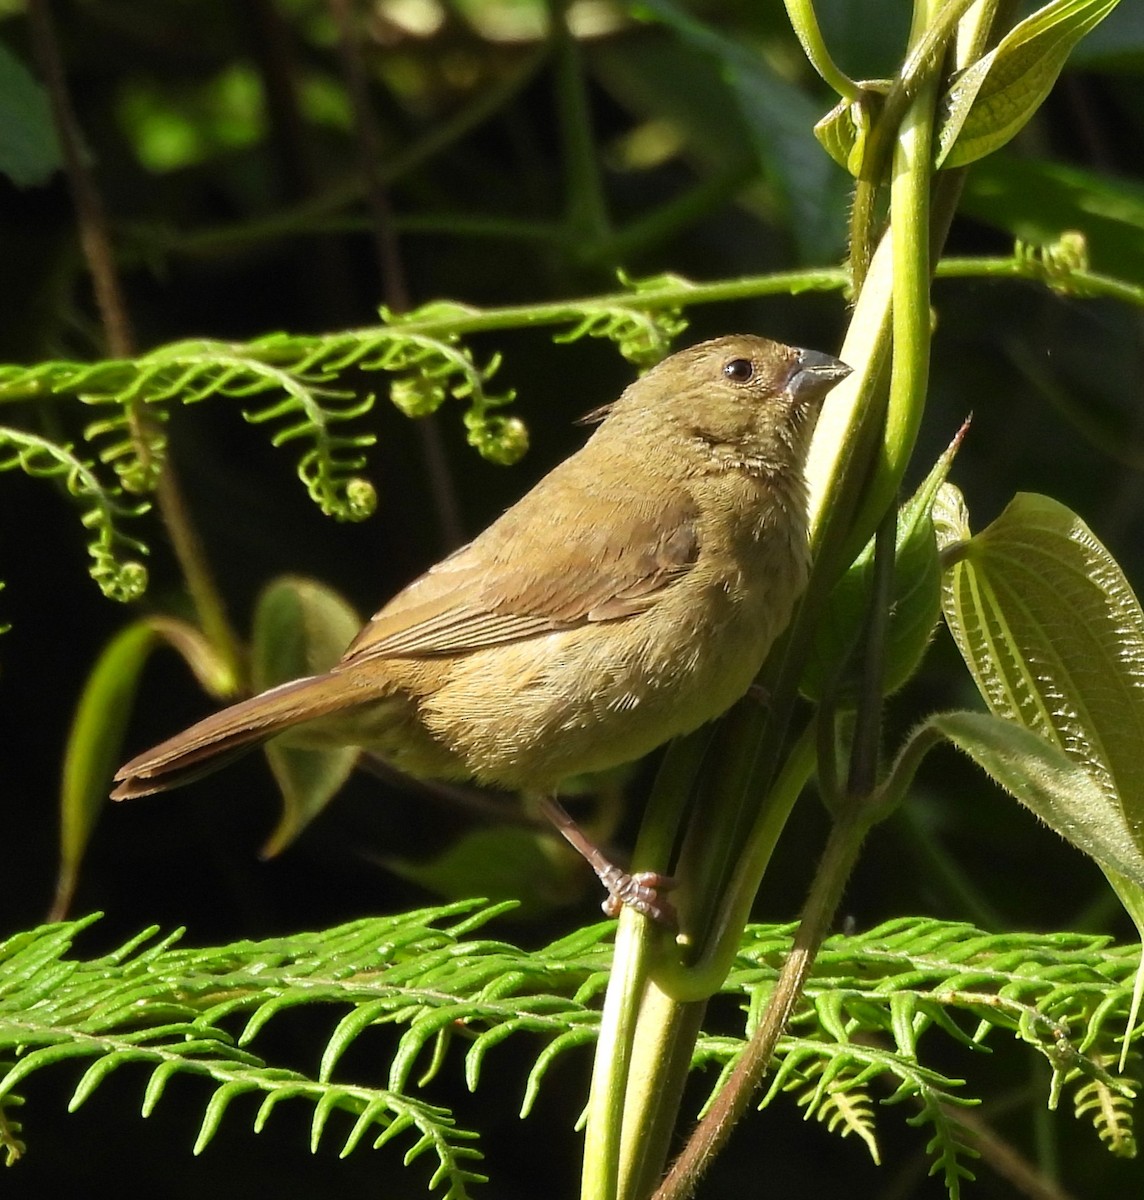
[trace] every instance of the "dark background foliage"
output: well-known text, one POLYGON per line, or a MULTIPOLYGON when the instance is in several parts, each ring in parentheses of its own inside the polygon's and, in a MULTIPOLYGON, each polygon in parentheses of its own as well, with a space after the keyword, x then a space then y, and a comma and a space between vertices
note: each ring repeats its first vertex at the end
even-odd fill
MULTIPOLYGON (((841 260, 847 181, 802 132, 818 186, 805 190, 799 153, 781 141, 794 96, 814 118, 829 105, 775 5, 719 0, 686 6, 712 36, 701 44, 682 23, 634 20, 623 5, 572 4, 587 126, 570 116, 539 0, 404 0, 357 6, 402 272, 381 277, 330 10, 321 0, 171 0, 161 5, 97 0, 53 5, 74 101, 110 216, 140 346, 200 335, 232 339, 370 325, 382 300, 524 303, 613 290, 617 266, 638 277, 670 270, 702 281, 841 260), (736 48, 762 56, 786 92, 748 102, 733 86, 736 48), (576 181, 575 136, 586 129, 608 220, 591 219, 592 187, 576 181)), ((1138 310, 1061 298, 1033 285, 938 282, 933 390, 914 473, 920 477, 969 411, 975 423, 954 472, 980 528, 1019 490, 1046 491, 1074 507, 1141 581, 1144 345, 1138 310)), ((85 947, 94 952, 150 923, 185 926, 196 943, 306 928, 428 901, 427 893, 382 868, 382 857, 428 858, 474 819, 437 799, 358 778, 281 858, 260 862, 258 851, 277 818, 273 782, 254 756, 207 784, 106 812, 88 854, 74 909, 108 913, 85 947)), ((356 527, 323 519, 296 481, 290 456, 241 420, 236 402, 214 400, 173 416, 173 456, 236 626, 245 632, 257 590, 284 571, 320 577, 366 613, 445 550, 416 427, 379 399, 369 473, 381 496, 378 516, 356 527)), ((2 483, 0 616, 14 627, 0 642, 5 815, 0 854, 5 933, 39 922, 51 899, 57 852, 55 795, 70 713, 96 653, 128 616, 91 586, 76 512, 49 484, 9 474, 2 483)), ((389 1153, 309 1156, 303 1110, 277 1116, 257 1140, 233 1118, 200 1160, 188 1154, 204 1095, 183 1081, 141 1127, 141 1080, 124 1070, 75 1116, 63 1116, 71 1074, 66 1067, 29 1088, 28 1157, 8 1174, 12 1195, 419 1195, 426 1181, 389 1153)), ((1094 268, 1143 280, 1144 20, 1127 4, 1082 47, 1040 116, 1009 149, 973 173, 948 249, 955 254, 1008 253, 1015 236, 1048 240, 1073 227, 1088 233, 1094 268), (1053 185, 1061 165, 1079 171, 1071 191, 1053 185)), ((907 912, 973 920, 989 928, 1129 930, 1098 872, 947 753, 924 774, 908 807, 874 835, 845 904, 859 927, 907 912)), ((540 331, 473 340, 479 355, 504 352, 498 385, 516 387, 533 449, 513 470, 486 464, 465 445, 458 414, 447 406, 436 418, 468 535, 481 527, 583 438, 572 421, 622 389, 633 370, 605 343, 556 346, 540 331)), ((0 362, 104 355, 63 177, 0 182, 0 362)), ((763 1154, 774 1195, 943 1195, 925 1176, 922 1141, 893 1110, 878 1115, 885 1168, 781 1106, 737 1136, 704 1194, 754 1195, 763 1154)), ((559 1067, 527 1125, 515 1116, 526 1068, 506 1046, 499 1075, 468 1100, 454 1071, 429 1093, 458 1103, 460 1120, 483 1130, 495 1197, 572 1196, 587 1056, 559 1067)), ((1043 1083, 1024 1056, 1002 1049, 989 1061, 949 1048, 949 1064, 989 1080, 990 1119, 1029 1154, 1053 1141, 1075 1195, 1125 1195, 1140 1171, 1102 1153, 1090 1128, 1042 1111, 1043 1083)), ((739 329, 835 350, 846 318, 841 298, 808 295, 697 308, 684 341, 739 329)), ((834 0, 821 6, 825 32, 843 67, 864 78, 888 71, 901 53, 904 6, 887 0, 834 0)), ((182 664, 161 652, 148 668, 128 744, 141 748, 207 710, 182 664)), ((778 920, 796 913, 826 822, 807 796, 788 830, 756 911, 778 920)), ((936 708, 971 702, 971 684, 940 631, 922 673, 892 705, 892 730, 936 708)), ((153 586, 144 604, 180 610, 179 578, 156 522, 148 517, 153 586)), ((505 932, 536 943, 594 914, 587 880, 575 905, 505 932)), ((23 13, 0 4, 0 40, 19 61, 33 62, 23 13)), ((38 417, 51 436, 77 435, 87 414, 62 406, 38 417)), ((290 1026, 300 1065, 327 1032, 290 1026)), ((984 1171, 976 1196, 1006 1196, 1010 1187, 984 1171)))

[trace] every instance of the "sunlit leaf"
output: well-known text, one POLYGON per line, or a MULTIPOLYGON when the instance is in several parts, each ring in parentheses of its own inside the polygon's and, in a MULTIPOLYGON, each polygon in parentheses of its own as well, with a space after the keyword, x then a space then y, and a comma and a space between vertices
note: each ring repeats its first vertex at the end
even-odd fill
POLYGON ((1053 0, 1013 28, 994 49, 960 74, 954 81, 943 99, 944 117, 937 134, 937 165, 947 167, 963 166, 982 158, 1007 143, 1029 120, 1046 98, 1075 43, 1115 8, 1119 0, 1053 0))
POLYGON ((1115 871, 1136 886, 1144 886, 1144 851, 1139 847, 1119 805, 1112 803, 1091 774, 1057 745, 1014 722, 983 713, 959 712, 936 715, 927 722, 984 769, 995 781, 1061 835, 1105 869, 1115 871))
POLYGON ((879 81, 862 83, 863 92, 858 100, 843 100, 814 126, 815 136, 831 158, 855 177, 860 174, 867 143, 882 97, 889 85, 879 81))
POLYGON ((79 867, 99 815, 107 803, 112 774, 122 758, 123 737, 133 704, 141 670, 158 637, 150 623, 144 620, 133 623, 118 633, 101 653, 85 685, 72 722, 65 751, 60 792, 60 863, 53 909, 54 919, 61 919, 67 911, 78 877, 79 867))
POLYGON ((1090 773, 1109 799, 1124 805, 1126 818, 1138 845, 1144 846, 1144 648, 1144 613, 1117 563, 1078 516, 1053 499, 1033 494, 1019 494, 993 523, 967 543, 946 576, 943 601, 946 618, 960 650, 991 710, 1057 744, 1090 773))
MULTIPOLYGON (((1074 512, 1048 497, 1020 493, 992 524, 955 550, 957 557, 946 578, 943 601, 947 622, 991 712, 1025 729, 1081 771, 1063 786, 1060 771, 1046 773, 1053 787, 1037 789, 1039 776, 1024 767, 1005 786, 1059 832, 1099 862, 1144 937, 1144 865, 1139 860, 1144 847, 1144 632, 1144 611, 1115 560, 1074 512)), ((1132 1006, 1134 1020, 1144 985, 1143 961, 1132 1006)))

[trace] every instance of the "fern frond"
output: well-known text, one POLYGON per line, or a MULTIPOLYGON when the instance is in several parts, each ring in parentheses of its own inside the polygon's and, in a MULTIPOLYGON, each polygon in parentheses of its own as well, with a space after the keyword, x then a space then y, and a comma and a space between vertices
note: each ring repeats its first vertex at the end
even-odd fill
MULTIPOLYGON (((14 1116, 13 1109, 24 1104, 24 1097, 12 1092, 0 1102, 0 1151, 5 1166, 11 1166, 21 1158, 26 1150, 26 1145, 21 1138, 22 1126, 19 1120, 14 1116)), ((11 1064, 0 1061, 0 1071, 5 1069, 11 1064)))
MULTIPOLYGON (((1054 1065, 1054 1079, 1087 1077, 1100 1086, 1100 1092, 1086 1092, 1086 1115, 1108 1112, 1106 1128, 1123 1129, 1124 1104, 1115 1105, 1116 1124, 1106 1096, 1133 1094, 1128 1082, 1111 1078, 1102 1064, 1114 1061, 1129 1003, 1138 949, 1112 946, 1107 938, 1082 935, 985 934, 967 925, 903 918, 864 933, 829 939, 820 952, 801 1007, 791 1021, 792 1036, 779 1042, 773 1078, 764 1105, 782 1091, 800 1091, 812 1112, 828 1092, 823 1079, 843 1078, 846 1092, 859 1094, 877 1075, 897 1082, 889 1104, 910 1100, 919 1110, 909 1121, 934 1130, 927 1148, 952 1197, 958 1196, 961 1180, 973 1177, 966 1160, 976 1156, 973 1134, 957 1119, 957 1108, 975 1101, 961 1093, 965 1083, 925 1068, 918 1061, 919 1043, 926 1030, 937 1027, 967 1046, 978 1046, 991 1032, 1004 1031, 1034 1047, 1054 1065)), ((742 990, 752 1021, 768 996, 782 962, 785 942, 772 928, 752 927, 726 988, 742 990)), ((706 1045, 704 1057, 729 1063, 733 1045, 706 1045)))
POLYGON ((426 415, 450 397, 467 403, 464 421, 470 443, 489 459, 505 463, 516 461, 528 447, 523 423, 493 411, 512 400, 512 393, 494 394, 486 386, 500 363, 496 356, 482 369, 452 333, 430 333, 411 328, 417 317, 406 317, 392 326, 315 336, 275 334, 245 344, 193 339, 162 346, 141 357, 90 364, 55 362, 28 367, 0 366, 0 402, 72 395, 91 405, 110 406, 114 411, 89 423, 84 435, 132 491, 148 490, 165 447, 156 425, 170 403, 193 404, 215 395, 253 402, 244 414, 252 422, 281 424, 272 437, 273 444, 304 443, 297 471, 312 498, 327 515, 346 520, 362 520, 376 508, 376 492, 359 473, 365 466, 364 451, 376 441, 375 433, 349 428, 372 410, 373 395, 362 397, 339 381, 350 372, 385 371, 396 376, 391 391, 393 402, 410 416, 426 415), (147 443, 141 447, 126 412, 132 406, 145 406, 151 418, 147 443))
MULTIPOLYGON (((872 1101, 866 1088, 857 1084, 857 1075, 849 1064, 842 1060, 813 1062, 802 1080, 808 1085, 797 1098, 796 1103, 806 1109, 805 1119, 815 1118, 830 1131, 844 1138, 853 1132, 865 1143, 874 1163, 881 1164, 874 1128, 872 1101)), ((798 1083, 792 1080, 785 1090, 798 1087, 798 1083)))
MULTIPOLYGON (((414 1078, 431 1078, 462 1051, 466 1082, 476 1089, 495 1049, 522 1034, 538 1045, 521 1108, 527 1114, 553 1061, 597 1037, 599 999, 610 967, 612 922, 603 922, 533 952, 480 936, 482 927, 507 907, 462 903, 351 923, 326 931, 196 950, 149 931, 92 961, 73 958, 69 948, 87 922, 48 926, 0 943, 0 1054, 9 1064, 0 1081, 0 1118, 19 1084, 41 1068, 70 1061, 87 1063, 71 1104, 84 1103, 108 1075, 134 1063, 149 1070, 143 1108, 150 1113, 173 1077, 198 1074, 214 1085, 196 1138, 204 1148, 238 1099, 257 1098, 256 1130, 284 1099, 298 1100, 312 1108, 312 1141, 317 1144, 335 1112, 353 1118, 340 1152, 409 1136, 412 1155, 431 1154, 438 1186, 458 1200, 476 1177, 472 1136, 452 1116, 412 1095, 414 1078), (259 1057, 258 1039, 268 1023, 315 1004, 331 1010, 331 1030, 310 1074, 259 1057), (398 1030, 385 1088, 341 1078, 346 1050, 387 1026, 398 1030)), ((805 1001, 778 1047, 764 1106, 789 1091, 832 1133, 858 1135, 875 1154, 871 1094, 875 1081, 891 1087, 885 1104, 914 1106, 909 1122, 930 1127, 929 1152, 952 1197, 970 1173, 974 1139, 957 1114, 975 1101, 964 1083, 918 1061, 930 1031, 948 1032, 972 1047, 1001 1030, 1055 1061, 1055 1079, 1077 1084, 1076 1113, 1093 1121, 1103 1142, 1119 1154, 1132 1152, 1128 1083, 1105 1070, 1116 1059, 1139 949, 1080 935, 988 935, 964 925, 908 919, 828 942, 808 981, 805 1001)), ((701 1035, 693 1064, 732 1069, 789 948, 791 927, 752 926, 723 991, 748 1012, 741 1036, 701 1035)))
MULTIPOLYGON (((1090 1119, 1102 1143, 1115 1155, 1126 1158, 1135 1158, 1136 1147, 1132 1106, 1135 1092, 1121 1081, 1094 1075, 1078 1070, 1069 1074, 1064 1083, 1068 1084, 1081 1079, 1085 1080, 1075 1091, 1073 1097, 1074 1112, 1077 1119, 1090 1119)), ((1116 1059, 1109 1057, 1096 1065, 1106 1067, 1115 1063, 1116 1059)))
POLYGON ((74 454, 71 447, 55 443, 41 436, 9 427, 0 427, 0 471, 18 469, 30 476, 58 479, 80 506, 82 524, 90 533, 87 549, 92 561, 89 572, 106 597, 125 602, 136 599, 147 587, 147 570, 139 561, 125 556, 132 553, 146 554, 146 546, 121 531, 119 521, 140 515, 150 507, 144 502, 129 506, 119 499, 120 488, 102 484, 91 465, 74 454))
POLYGON ((628 294, 578 302, 579 318, 570 330, 554 335, 553 340, 559 343, 570 343, 585 336, 607 338, 615 344, 625 359, 643 368, 653 366, 670 351, 672 341, 688 326, 682 314, 682 302, 669 307, 641 307, 640 298, 650 293, 666 289, 685 291, 692 286, 680 276, 668 274, 635 281, 621 271, 619 280, 630 290, 628 294))

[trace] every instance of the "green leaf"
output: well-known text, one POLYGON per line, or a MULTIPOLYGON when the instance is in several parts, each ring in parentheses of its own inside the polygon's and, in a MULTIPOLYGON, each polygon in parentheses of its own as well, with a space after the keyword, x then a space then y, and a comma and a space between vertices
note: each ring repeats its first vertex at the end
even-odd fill
POLYGON ((46 92, 23 64, 4 45, 0 43, 0 170, 19 187, 44 185, 63 164, 46 92))
POLYGON ((233 694, 234 680, 199 630, 185 622, 163 617, 151 617, 132 623, 115 636, 101 652, 84 687, 72 723, 65 750, 60 793, 61 825, 60 862, 52 914, 55 919, 61 918, 69 906, 77 881, 79 868, 96 821, 107 800, 113 772, 122 759, 123 736, 133 707, 141 670, 156 643, 164 640, 182 656, 206 690, 217 698, 233 694))
MULTIPOLYGON (((1144 612, 1115 560, 1075 513, 1047 497, 1021 493, 983 533, 960 543, 942 595, 946 621, 992 713, 1029 730, 1058 756, 1065 756, 1081 773, 1066 781, 1060 769, 1040 775, 1024 768, 1005 786, 1065 837, 1098 861, 1144 938, 1144 754, 1144 612)), ((1144 961, 1137 976, 1130 1021, 1134 1021, 1144 989, 1144 961)))
POLYGON ((951 85, 942 101, 945 116, 938 130, 936 166, 948 168, 967 165, 1003 146, 1020 131, 1047 97, 1075 43, 1117 6, 1118 0, 1054 0, 1014 27, 995 48, 960 74, 951 85))
POLYGON ((124 734, 134 701, 141 670, 159 636, 149 621, 141 619, 119 632, 100 654, 82 692, 69 733, 64 755, 60 796, 60 860, 52 919, 62 919, 70 904, 78 878, 79 867, 99 815, 107 803, 112 774, 120 762, 124 734))
POLYGON ((1107 870, 1113 870, 1137 886, 1144 885, 1144 855, 1120 806, 1110 798, 1089 772, 1056 744, 1010 720, 983 713, 957 712, 932 716, 926 723, 974 760, 994 780, 1063 837, 1107 870))
MULTIPOLYGON (((326 671, 335 664, 362 624, 359 616, 345 600, 322 583, 299 577, 285 577, 270 584, 260 596, 254 617, 251 653, 252 684, 257 692, 298 677, 326 671)), ((340 789, 354 767, 358 752, 356 747, 315 748, 290 744, 289 735, 271 742, 264 748, 283 797, 283 815, 262 852, 267 858, 280 853, 325 806, 340 789)))
POLYGON ((988 223, 1025 242, 1041 245, 1057 242, 1063 231, 1082 230, 1093 268, 1135 281, 1144 280, 1144 187, 1137 181, 1114 179, 1094 171, 1039 159, 1018 158, 1005 152, 985 159, 969 173, 961 207, 970 216, 988 223))
POLYGON ((861 96, 853 101, 843 100, 814 125, 815 136, 831 158, 855 177, 860 174, 868 138, 889 85, 886 81, 863 81, 861 96))
POLYGON ((1138 846, 1144 846, 1144 612, 1117 563, 1078 516, 1053 499, 1033 494, 1019 494, 993 523, 962 546, 944 584, 943 603, 946 620, 987 704, 996 715, 1013 720, 1059 746, 1090 774, 1111 802, 1122 805, 1138 846))
MULTIPOLYGON (((927 722, 981 766, 996 782, 1100 866, 1140 934, 1144 938, 1144 856, 1120 804, 1112 802, 1090 774, 1056 745, 1006 719, 967 712, 940 715, 927 722)), ((1144 997, 1144 956, 1137 969, 1119 1065, 1122 1074, 1125 1068, 1132 1032, 1144 997)))
MULTIPOLYGON (((929 644, 941 612, 941 577, 932 511, 962 438, 962 432, 941 456, 912 498, 900 509, 896 535, 893 594, 886 636, 883 687, 887 695, 898 689, 914 674, 929 644)), ((867 618, 874 565, 874 542, 870 542, 832 591, 823 619, 817 623, 814 644, 799 688, 814 701, 831 689, 837 702, 844 705, 854 699, 859 679, 851 661, 867 618)))

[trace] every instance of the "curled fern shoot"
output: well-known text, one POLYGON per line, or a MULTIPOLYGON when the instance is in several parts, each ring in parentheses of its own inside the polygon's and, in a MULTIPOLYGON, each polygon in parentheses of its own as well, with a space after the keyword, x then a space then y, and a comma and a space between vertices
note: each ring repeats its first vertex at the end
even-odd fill
POLYGON ((87 548, 92 561, 88 571, 104 594, 112 599, 125 602, 138 598, 147 587, 147 570, 141 563, 126 555, 147 553, 143 543, 121 531, 118 524, 122 519, 138 516, 149 509, 146 503, 127 505, 119 500, 120 489, 100 482, 91 465, 75 455, 69 446, 58 444, 38 435, 8 427, 0 427, 0 471, 18 469, 30 476, 58 479, 80 506, 82 523, 90 535, 87 548))
POLYGON ((640 307, 640 295, 666 288, 685 289, 691 285, 679 276, 667 274, 636 281, 620 272, 620 281, 634 293, 630 301, 625 297, 579 302, 578 307, 582 315, 571 330, 553 336, 557 343, 570 343, 585 336, 606 338, 614 342, 624 358, 643 369, 653 366, 670 351, 672 341, 688 326, 682 314, 682 305, 661 308, 640 307))

